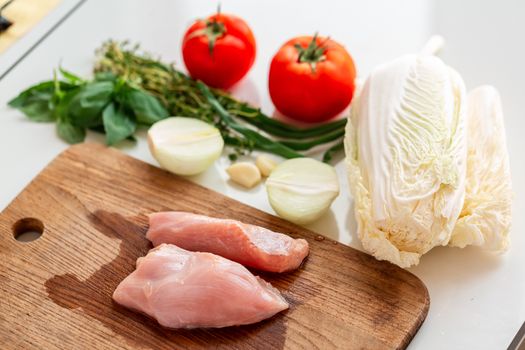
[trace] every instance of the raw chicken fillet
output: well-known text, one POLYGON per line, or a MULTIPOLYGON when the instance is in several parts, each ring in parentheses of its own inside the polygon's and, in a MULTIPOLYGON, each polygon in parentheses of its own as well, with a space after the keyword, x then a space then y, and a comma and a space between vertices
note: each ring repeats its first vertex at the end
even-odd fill
POLYGON ((162 326, 173 328, 222 327, 255 323, 270 317, 279 312, 288 308, 288 304, 278 291, 268 283, 250 273, 246 268, 239 264, 210 253, 190 252, 173 245, 163 244, 151 250, 145 257, 137 259, 137 268, 119 284, 113 295, 115 301, 124 306, 144 313, 156 319, 162 326))
POLYGON ((213 253, 235 261, 244 265, 271 272, 282 272, 297 269, 308 254, 309 249, 307 241, 303 239, 294 239, 284 234, 275 232, 265 228, 228 219, 220 219, 184 212, 160 212, 149 215, 150 226, 146 236, 155 246, 164 243, 170 243, 192 251, 201 251, 213 253))

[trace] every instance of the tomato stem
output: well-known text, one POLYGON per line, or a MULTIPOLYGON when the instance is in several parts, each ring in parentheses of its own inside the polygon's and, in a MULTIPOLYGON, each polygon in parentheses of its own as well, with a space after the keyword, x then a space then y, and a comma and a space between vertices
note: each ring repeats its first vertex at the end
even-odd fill
POLYGON ((206 23, 206 27, 205 34, 207 36, 208 40, 208 44, 210 55, 213 56, 213 52, 216 40, 221 37, 226 33, 226 29, 223 23, 218 22, 216 18, 212 19, 214 20, 209 21, 209 19, 206 23))
POLYGON ((224 23, 218 21, 217 19, 220 15, 220 5, 219 3, 216 15, 212 18, 205 21, 205 27, 192 33, 188 38, 189 39, 195 37, 206 36, 208 40, 208 45, 210 56, 214 57, 213 56, 214 47, 217 39, 218 39, 225 35, 227 31, 224 23))
POLYGON ((328 38, 319 44, 317 42, 318 33, 315 33, 307 47, 305 48, 298 43, 294 45, 299 54, 298 58, 298 62, 303 63, 308 63, 311 68, 313 73, 315 73, 317 64, 318 63, 326 60, 325 51, 326 53, 326 46, 324 45, 328 38))

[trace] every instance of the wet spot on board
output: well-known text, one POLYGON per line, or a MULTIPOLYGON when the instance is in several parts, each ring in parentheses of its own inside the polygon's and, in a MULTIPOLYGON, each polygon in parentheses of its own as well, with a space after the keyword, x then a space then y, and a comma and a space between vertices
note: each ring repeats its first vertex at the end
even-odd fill
MULTIPOLYGON (((89 215, 89 220, 95 229, 107 237, 120 240, 119 253, 115 259, 104 265, 87 279, 82 281, 70 273, 54 276, 46 281, 45 285, 49 298, 60 307, 71 310, 77 309, 100 322, 124 339, 128 346, 132 346, 162 349, 171 349, 179 347, 216 348, 234 349, 243 347, 248 343, 254 348, 267 348, 280 349, 284 347, 286 331, 286 320, 282 312, 267 320, 251 325, 218 329, 175 330, 163 328, 153 319, 120 306, 112 300, 112 294, 120 282, 135 269, 135 263, 137 258, 145 255, 152 246, 145 236, 147 229, 147 219, 145 215, 127 218, 119 214, 99 210, 89 215)), ((290 275, 285 278, 291 284, 295 278, 290 275)), ((287 297, 291 304, 296 304, 292 297, 287 297)), ((270 282, 276 278, 269 278, 270 282)))

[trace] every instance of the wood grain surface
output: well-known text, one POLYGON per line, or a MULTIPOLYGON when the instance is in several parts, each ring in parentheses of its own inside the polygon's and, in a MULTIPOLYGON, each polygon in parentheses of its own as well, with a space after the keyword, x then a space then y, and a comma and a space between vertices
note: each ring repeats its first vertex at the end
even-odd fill
POLYGON ((429 305, 429 296, 423 283, 412 274, 389 263, 378 261, 368 255, 328 239, 320 239, 317 234, 127 156, 116 150, 93 144, 82 144, 70 148, 48 165, 0 215, 0 342, 2 349, 180 349, 189 348, 252 349, 398 349, 406 347, 425 318, 429 305), (136 260, 152 247, 144 237, 147 227, 146 214, 162 210, 183 210, 223 218, 232 218, 307 239, 310 245, 310 255, 299 270, 285 274, 257 273, 278 288, 291 305, 290 309, 258 324, 220 329, 172 330, 162 328, 153 320, 119 306, 112 301, 111 296, 118 283, 134 269, 136 260), (40 221, 43 225, 43 236, 32 242, 19 242, 14 237, 16 232, 41 229, 40 221))
MULTIPOLYGON (((21 38, 37 24, 61 2, 61 0, 16 0, 2 12, 3 16, 14 24, 4 32, 0 34, 0 54, 21 38)), ((6 0, 0 0, 0 5, 1 5, 7 2, 6 0)))

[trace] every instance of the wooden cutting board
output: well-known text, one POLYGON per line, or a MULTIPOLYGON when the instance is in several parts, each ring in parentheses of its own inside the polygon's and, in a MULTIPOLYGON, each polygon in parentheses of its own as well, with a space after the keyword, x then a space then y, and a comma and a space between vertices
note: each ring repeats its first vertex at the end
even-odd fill
POLYGON ((116 150, 93 144, 82 144, 70 148, 48 165, 0 215, 0 343, 3 349, 171 349, 196 348, 247 349, 397 349, 406 347, 425 318, 429 307, 429 298, 426 288, 418 278, 404 270, 329 239, 321 239, 317 234, 127 156, 116 150), (308 240, 311 252, 304 265, 297 271, 285 274, 258 273, 281 291, 290 304, 290 309, 258 324, 220 329, 172 330, 162 328, 155 321, 112 303, 111 295, 118 283, 134 270, 135 259, 144 256, 151 246, 144 236, 147 226, 146 214, 163 210, 183 210, 223 218, 231 218, 262 226, 308 240), (43 235, 33 242, 19 242, 14 235, 27 230, 41 230, 43 226, 43 235))

